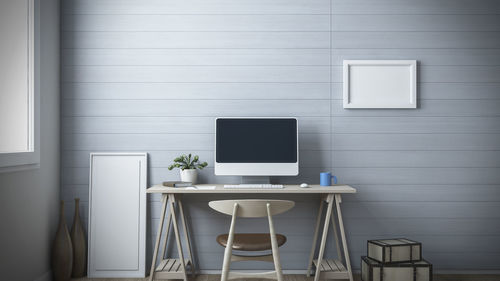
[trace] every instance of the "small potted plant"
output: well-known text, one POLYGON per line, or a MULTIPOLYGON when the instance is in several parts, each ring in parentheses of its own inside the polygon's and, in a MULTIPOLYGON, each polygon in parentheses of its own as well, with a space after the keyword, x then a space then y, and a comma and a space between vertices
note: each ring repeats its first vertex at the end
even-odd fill
POLYGON ((198 154, 192 157, 192 153, 188 155, 182 155, 174 159, 174 163, 168 167, 169 171, 175 168, 180 168, 181 181, 186 182, 191 182, 192 184, 196 184, 197 178, 197 169, 202 169, 209 164, 205 162, 200 163, 198 154))

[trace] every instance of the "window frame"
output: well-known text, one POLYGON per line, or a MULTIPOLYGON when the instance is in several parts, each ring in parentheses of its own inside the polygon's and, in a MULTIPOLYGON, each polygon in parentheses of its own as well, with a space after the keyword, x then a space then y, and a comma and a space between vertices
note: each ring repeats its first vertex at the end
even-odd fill
POLYGON ((35 8, 35 0, 26 0, 28 4, 27 18, 28 22, 28 75, 27 79, 28 87, 28 127, 29 131, 28 142, 28 150, 24 152, 0 153, 0 172, 7 172, 39 168, 40 158, 40 120, 39 71, 39 16, 35 8))

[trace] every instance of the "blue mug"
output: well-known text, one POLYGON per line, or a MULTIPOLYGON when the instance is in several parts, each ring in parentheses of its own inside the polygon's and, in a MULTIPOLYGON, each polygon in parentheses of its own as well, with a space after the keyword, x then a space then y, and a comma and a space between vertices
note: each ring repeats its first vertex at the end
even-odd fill
POLYGON ((333 177, 334 184, 337 184, 337 177, 331 174, 331 172, 322 172, 324 173, 320 173, 320 185, 323 186, 331 186, 332 184, 331 180, 333 177))

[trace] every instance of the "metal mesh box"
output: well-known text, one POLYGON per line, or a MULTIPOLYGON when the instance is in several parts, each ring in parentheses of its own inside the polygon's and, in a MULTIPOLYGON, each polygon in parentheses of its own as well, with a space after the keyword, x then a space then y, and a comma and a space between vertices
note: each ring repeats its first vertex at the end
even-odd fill
POLYGON ((421 243, 403 238, 398 239, 369 240, 368 239, 367 248, 367 253, 368 257, 376 261, 383 263, 410 262, 422 260, 422 248, 421 243))
POLYGON ((361 258, 361 269, 362 273, 361 275, 362 281, 432 281, 432 264, 431 264, 424 260, 414 262, 385 264, 375 261, 365 256, 361 258))

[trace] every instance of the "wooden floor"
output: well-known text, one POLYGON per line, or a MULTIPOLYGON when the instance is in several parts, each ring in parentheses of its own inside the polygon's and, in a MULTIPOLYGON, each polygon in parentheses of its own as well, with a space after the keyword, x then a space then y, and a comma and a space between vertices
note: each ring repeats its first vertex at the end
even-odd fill
MULTIPOLYGON (((433 277, 433 281, 500 281, 500 275, 436 275, 433 277)), ((147 281, 147 278, 132 279, 128 278, 124 279, 109 279, 111 278, 101 279, 77 278, 79 279, 72 279, 72 281, 147 281)), ((190 281, 216 281, 220 280, 220 275, 199 275, 194 279, 190 279, 190 281)), ((314 279, 312 277, 308 278, 304 275, 285 275, 285 281, 311 281, 314 279)), ((355 275, 354 281, 360 281, 359 275, 355 275)), ((257 279, 248 279, 254 281, 261 281, 263 280, 257 279)))

